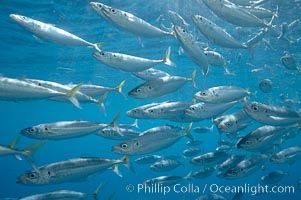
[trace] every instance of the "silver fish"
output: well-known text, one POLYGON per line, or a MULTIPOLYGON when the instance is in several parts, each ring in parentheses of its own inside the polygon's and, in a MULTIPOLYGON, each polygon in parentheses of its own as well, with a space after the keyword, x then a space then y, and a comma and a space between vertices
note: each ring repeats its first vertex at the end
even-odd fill
POLYGON ((99 47, 101 46, 101 43, 96 43, 94 44, 83 39, 64 30, 56 27, 50 24, 45 23, 28 17, 15 14, 10 14, 10 18, 20 25, 22 27, 28 31, 29 31, 40 38, 61 44, 72 46, 89 46, 93 47, 97 50, 100 51, 99 47))
POLYGON ((170 171, 177 168, 178 167, 182 165, 183 167, 184 165, 185 164, 181 162, 173 159, 163 159, 163 160, 153 163, 150 167, 151 170, 157 172, 163 172, 170 171))
POLYGON ((34 100, 49 99, 57 97, 60 97, 64 99, 68 99, 72 104, 79 108, 80 108, 80 106, 78 101, 74 95, 77 93, 81 85, 81 84, 78 85, 73 88, 70 88, 64 92, 57 91, 46 87, 40 86, 34 83, 28 82, 24 80, 2 77, 0 75, 0 100, 9 101, 19 101, 34 100))
POLYGON ((208 62, 208 64, 213 65, 211 66, 223 67, 225 71, 226 74, 229 75, 235 75, 234 73, 230 72, 227 66, 227 59, 219 53, 215 51, 209 50, 205 50, 204 53, 207 58, 208 62))
POLYGON ((262 166, 268 158, 268 156, 264 154, 260 154, 262 155, 256 155, 241 161, 236 165, 226 171, 223 175, 224 175, 223 177, 227 179, 236 179, 245 177, 249 176, 255 172, 262 167, 262 166))
POLYGON ((196 87, 194 80, 197 71, 193 71, 191 78, 187 78, 178 76, 168 76, 155 79, 146 82, 136 87, 129 92, 128 95, 135 98, 144 99, 154 98, 162 96, 176 91, 180 88, 184 86, 187 82, 191 81, 194 87, 196 87))
POLYGON ((165 126, 160 126, 154 127, 144 131, 139 135, 141 136, 147 134, 151 134, 159 132, 174 132, 176 133, 184 129, 181 127, 179 127, 171 125, 163 125, 165 126))
POLYGON ((187 137, 193 140, 193 138, 190 134, 189 131, 191 127, 191 124, 187 129, 184 134, 180 134, 171 132, 159 132, 152 134, 148 134, 131 139, 120 143, 115 145, 112 147, 112 151, 119 154, 128 155, 140 155, 154 152, 167 148, 171 146, 181 139, 181 138, 186 136, 187 137))
POLYGON ((208 73, 209 69, 208 65, 208 61, 203 49, 200 43, 196 42, 196 40, 193 35, 192 35, 186 30, 179 26, 174 26, 174 30, 177 38, 181 46, 188 55, 192 61, 200 67, 202 71, 203 76, 206 77, 208 73))
POLYGON ((197 92, 194 96, 194 98, 198 99, 204 102, 213 103, 224 103, 236 101, 240 100, 249 95, 250 95, 250 91, 247 90, 240 87, 234 86, 216 86, 197 92))
POLYGON ((202 0, 205 5, 211 10, 219 17, 228 22, 238 26, 245 27, 267 27, 271 26, 274 15, 271 21, 267 24, 263 21, 254 15, 242 8, 237 6, 234 4, 230 4, 225 0, 202 0))
POLYGON ((231 156, 219 165, 218 170, 217 176, 220 177, 222 177, 225 172, 236 165, 240 162, 245 159, 245 155, 233 155, 231 156))
POLYGON ((189 140, 191 141, 187 141, 186 144, 186 145, 191 146, 197 146, 204 143, 202 142, 204 141, 196 140, 189 140))
POLYGON ((135 163, 140 164, 148 164, 153 163, 159 160, 160 159, 164 158, 163 157, 159 155, 148 155, 140 157, 135 160, 135 163))
POLYGON ((97 60, 106 65, 116 69, 122 70, 128 72, 136 72, 145 70, 150 68, 156 65, 163 63, 170 66, 175 66, 175 64, 171 61, 169 57, 170 55, 170 46, 167 50, 163 59, 155 60, 139 57, 134 56, 120 53, 99 51, 93 53, 93 55, 97 60))
POLYGON ((269 79, 264 79, 260 81, 258 85, 259 85, 260 90, 265 93, 270 93, 272 91, 273 85, 272 81, 269 79))
POLYGON ((86 158, 75 158, 53 163, 37 168, 37 170, 29 171, 25 173, 19 177, 17 183, 27 185, 36 185, 57 184, 67 182, 80 181, 84 180, 93 175, 104 171, 118 164, 123 164, 127 166, 129 161, 127 157, 117 160, 107 159, 95 157, 88 157, 86 158))
POLYGON ((162 176, 150 179, 143 182, 143 184, 148 185, 158 185, 169 186, 174 185, 184 180, 190 179, 191 175, 191 171, 190 173, 183 177, 179 176, 162 176))
POLYGON ((189 116, 185 114, 185 110, 193 103, 178 101, 180 102, 164 102, 158 105, 148 108, 143 111, 145 116, 152 119, 167 119, 172 121, 181 122, 187 122, 198 121, 199 119, 189 116))
POLYGON ((222 103, 218 104, 207 103, 203 102, 194 104, 188 107, 185 111, 186 115, 187 115, 194 118, 201 119, 207 119, 218 116, 219 115, 226 111, 236 104, 237 102, 233 101, 235 102, 222 103))
POLYGON ((126 140, 138 137, 141 133, 141 132, 128 128, 124 128, 113 126, 109 126, 97 131, 96 135, 101 136, 105 138, 111 139, 114 140, 126 140))
MULTIPOLYGON (((56 82, 50 81, 41 80, 37 79, 23 79, 26 81, 30 83, 34 83, 34 84, 60 92, 65 93, 69 91, 76 86, 70 87, 56 82)), ((98 100, 94 99, 94 98, 87 95, 79 91, 77 91, 74 95, 74 96, 79 102, 86 103, 96 103, 104 113, 105 111, 105 107, 103 103, 104 99, 106 98, 106 94, 103 96, 98 100)), ((60 96, 54 96, 56 97, 51 97, 50 100, 62 102, 66 102, 68 100, 64 97, 60 96)), ((80 85, 81 88, 82 84, 82 82, 80 85)))
POLYGON ((166 72, 153 68, 149 68, 147 69, 142 71, 134 72, 132 73, 136 76, 146 81, 149 81, 154 79, 163 77, 168 76, 169 76, 171 75, 166 72))
POLYGON ((189 24, 184 20, 182 16, 181 16, 176 12, 169 10, 168 13, 170 19, 171 19, 173 26, 177 26, 181 27, 186 30, 188 30, 189 26, 189 24))
POLYGON ((130 13, 109 6, 98 2, 90 2, 91 7, 101 16, 120 29, 131 33, 138 36, 149 38, 153 38, 167 36, 173 36, 173 33, 164 31, 154 26, 140 18, 130 13))
POLYGON ((189 157, 194 156, 198 154, 203 150, 199 148, 188 148, 190 149, 185 149, 182 153, 184 156, 189 157))
POLYGON ((81 192, 66 190, 61 190, 50 192, 32 195, 30 196, 20 198, 19 200, 68 200, 68 199, 72 200, 76 200, 85 199, 93 197, 96 200, 98 200, 98 194, 100 189, 102 185, 100 184, 95 191, 91 194, 81 192))
POLYGON ((148 118, 148 117, 144 111, 147 109, 161 104, 162 103, 152 103, 144 105, 143 105, 132 109, 126 112, 126 115, 130 117, 140 119, 144 119, 148 118))
POLYGON ((212 127, 202 126, 201 126, 193 128, 193 131, 197 133, 203 133, 212 132, 214 128, 214 125, 210 126, 212 127))
MULTIPOLYGON (((112 88, 99 85, 88 84, 84 84, 80 87, 79 91, 86 95, 91 97, 95 97, 102 96, 109 92, 114 91, 118 92, 118 93, 124 97, 125 96, 122 92, 122 87, 124 86, 125 82, 125 80, 122 80, 116 87, 112 88)), ((67 86, 72 88, 77 85, 75 84, 69 84, 67 86)))
POLYGON ((208 177, 212 175, 215 170, 215 167, 206 167, 204 168, 203 168, 197 171, 192 174, 193 177, 199 179, 203 179, 208 177))
POLYGON ((82 121, 60 121, 58 122, 49 123, 41 124, 37 125, 23 129, 20 132, 21 135, 31 138, 35 139, 39 139, 58 140, 74 138, 83 136, 94 133, 110 125, 111 124, 102 124, 94 122, 82 121))
POLYGON ((301 159, 301 147, 299 146, 294 146, 282 150, 271 157, 270 161, 274 163, 285 163, 292 164, 296 161, 300 159, 301 159))
POLYGON ((214 119, 214 120, 217 124, 217 126, 219 130, 220 131, 233 134, 244 129, 249 126, 251 122, 251 118, 243 111, 239 111, 228 115, 225 115, 221 116, 220 122, 216 122, 218 121, 218 119, 214 119))
POLYGON ((209 152, 192 158, 190 161, 191 164, 205 166, 213 166, 217 164, 219 164, 226 160, 229 156, 227 153, 223 152, 219 152, 213 151, 215 152, 209 152))
POLYGON ((244 149, 248 151, 262 151, 270 149, 272 149, 273 145, 276 140, 281 138, 288 130, 292 128, 293 127, 280 127, 270 126, 266 125, 258 128, 255 130, 251 132, 239 140, 236 146, 238 148, 244 149))
POLYGON ((248 102, 250 103, 245 103, 244 107, 244 111, 252 118, 255 120, 264 124, 275 126, 286 126, 294 124, 301 122, 301 115, 298 113, 294 111, 288 110, 284 108, 277 107, 264 104, 257 102, 248 102))
POLYGON ((265 184, 274 184, 280 182, 284 177, 284 176, 288 174, 288 172, 287 171, 275 170, 277 171, 273 171, 268 174, 261 177, 261 181, 265 184))
POLYGON ((246 49, 249 47, 237 40, 227 32, 216 24, 211 21, 208 19, 200 15, 192 15, 192 19, 199 31, 209 40, 213 43, 222 47, 230 48, 234 48, 234 49, 238 48, 242 48, 246 49))

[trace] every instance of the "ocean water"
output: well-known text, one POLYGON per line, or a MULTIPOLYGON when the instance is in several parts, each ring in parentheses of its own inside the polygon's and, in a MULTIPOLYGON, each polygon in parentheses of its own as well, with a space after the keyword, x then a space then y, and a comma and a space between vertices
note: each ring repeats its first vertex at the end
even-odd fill
MULTIPOLYGON (((224 28, 240 41, 246 41, 256 34, 260 28, 239 28, 214 15, 201 1, 191 0, 140 1, 136 0, 103 0, 102 3, 132 13, 157 26, 171 27, 171 22, 168 16, 168 10, 176 11, 190 24, 189 29, 200 42, 208 43, 209 47, 221 53, 228 60, 227 67, 236 75, 226 75, 222 67, 211 66, 205 81, 199 67, 191 61, 187 55, 178 53, 179 43, 174 37, 148 38, 139 39, 134 35, 117 28, 95 13, 86 0, 40 0, 36 1, 16 0, 2 0, 0 4, 1 23, 0 28, 0 49, 1 75, 13 78, 32 78, 52 81, 64 84, 84 82, 113 87, 126 80, 123 90, 126 98, 112 91, 105 100, 106 114, 102 113, 95 104, 82 104, 82 109, 78 109, 71 104, 44 100, 22 102, 0 101, 0 129, 1 145, 8 145, 18 136, 21 129, 43 123, 71 120, 83 120, 109 123, 117 113, 121 113, 118 123, 133 123, 134 119, 125 115, 126 111, 135 107, 153 102, 174 101, 191 101, 195 93, 202 89, 222 85, 234 85, 249 89, 252 94, 247 101, 256 101, 282 107, 283 95, 296 102, 300 101, 301 84, 300 71, 286 69, 280 60, 285 52, 292 53, 300 67, 301 60, 301 44, 297 42, 291 44, 282 39, 278 39, 268 34, 254 49, 253 57, 248 50, 235 50, 223 48, 211 43, 197 31, 191 19, 191 14, 199 14, 208 18, 224 28), (196 80, 198 90, 189 83, 175 92, 155 99, 135 99, 126 94, 143 81, 129 73, 111 68, 99 62, 92 55, 94 48, 67 46, 39 39, 15 23, 8 16, 13 13, 27 16, 56 26, 94 43, 103 42, 102 50, 122 53, 154 59, 162 59, 167 48, 171 45, 171 59, 177 67, 170 67, 160 63, 156 68, 177 76, 190 77, 193 70, 197 70, 196 80), (272 93, 263 93, 258 86, 259 81, 268 78, 273 82, 272 93)), ((190 172, 194 172, 200 168, 189 163, 190 158, 181 159, 185 165, 168 172, 154 172, 149 169, 149 165, 139 165, 133 162, 138 156, 130 157, 134 173, 122 166, 119 167, 123 177, 119 177, 110 170, 81 181, 55 185, 29 186, 17 184, 17 177, 32 167, 25 161, 20 161, 11 156, 0 157, 0 198, 16 198, 63 189, 92 193, 100 183, 104 184, 99 193, 99 199, 194 199, 201 195, 215 192, 209 190, 211 185, 213 190, 215 185, 231 187, 245 185, 249 187, 256 186, 261 183, 260 177, 271 171, 281 169, 289 172, 284 179, 273 186, 294 186, 294 192, 280 192, 273 194, 252 195, 252 192, 247 192, 240 199, 301 199, 298 183, 301 178, 300 168, 301 162, 297 160, 293 165, 266 163, 265 171, 259 170, 248 177, 235 180, 226 180, 213 175, 204 179, 192 178, 181 182, 175 189, 170 185, 171 192, 165 194, 161 191, 138 190, 138 185, 149 178, 166 175, 186 176, 190 172), (134 186, 134 191, 128 193, 127 188, 134 186), (187 190, 192 187, 192 191, 187 190)), ((49 141, 34 153, 33 158, 38 166, 81 156, 92 156, 116 159, 123 157, 111 151, 112 146, 120 142, 91 134, 84 137, 58 141, 49 141)), ((285 22, 289 24, 294 20, 301 18, 301 2, 297 0, 269 0, 261 6, 274 11, 279 6, 278 17, 273 21, 273 25, 280 25, 285 22)), ((201 147, 204 153, 212 151, 218 146, 219 134, 215 127, 212 133, 200 134, 190 131, 195 138, 203 141, 201 147)), ((182 138, 178 143, 155 154, 166 156, 171 155, 181 155, 183 150, 187 149, 188 138, 182 138)), ((182 126, 182 124, 165 120, 148 120, 140 119, 138 131, 143 131, 152 127, 167 124, 182 126)), ((22 137, 16 148, 23 149, 38 141, 22 137)), ((301 24, 288 32, 288 36, 295 40, 301 37, 301 24)), ((283 143, 282 148, 300 145, 300 135, 283 143)), ((245 135, 262 124, 254 122, 239 134, 245 135)), ((194 122, 193 126, 212 126, 212 119, 194 122)), ((231 200, 234 193, 222 190, 217 193, 231 200)), ((243 108, 243 101, 226 112, 230 114, 243 108)), ((297 103, 293 105, 283 105, 290 109, 298 111, 301 105, 297 103)), ((250 157, 254 154, 243 151, 237 151, 250 157)), ((223 134, 222 139, 228 139, 223 134)))

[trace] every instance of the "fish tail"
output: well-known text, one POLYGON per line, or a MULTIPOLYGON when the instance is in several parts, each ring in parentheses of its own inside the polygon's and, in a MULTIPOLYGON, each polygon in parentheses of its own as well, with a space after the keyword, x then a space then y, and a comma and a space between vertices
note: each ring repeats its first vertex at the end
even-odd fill
POLYGON ((123 87, 126 81, 124 79, 119 85, 115 87, 116 91, 126 99, 126 97, 122 91, 122 87, 123 87))
POLYGON ((9 147, 13 149, 20 140, 22 138, 20 136, 16 137, 10 144, 9 147))
POLYGON ((118 165, 114 165, 112 168, 113 172, 117 174, 119 177, 123 177, 123 176, 120 172, 118 168, 118 165))
POLYGON ((170 56, 171 48, 170 45, 166 51, 165 55, 163 59, 163 61, 166 65, 173 66, 174 68, 175 64, 170 60, 170 56))
POLYGON ((194 139, 190 132, 193 122, 192 124, 191 122, 185 131, 184 135, 189 138, 189 139, 194 140, 194 139))
POLYGON ((30 146, 23 150, 22 153, 26 158, 30 158, 33 152, 34 152, 44 144, 48 141, 46 140, 42 140, 44 141, 41 141, 30 146))
POLYGON ((187 180, 191 178, 192 172, 191 171, 184 177, 182 178, 186 180, 187 180))
POLYGON ((114 127, 116 127, 117 122, 120 115, 120 112, 118 112, 115 116, 111 123, 110 122, 109 126, 114 127))
POLYGON ((133 172, 135 172, 134 167, 133 169, 130 163, 130 159, 129 156, 125 156, 120 159, 120 160, 126 168, 127 168, 133 172))
POLYGON ((278 17, 278 13, 279 7, 277 4, 277 8, 276 11, 273 15, 269 23, 266 24, 267 28, 269 29, 271 27, 274 20, 274 19, 278 17))
POLYGON ((103 42, 100 42, 93 44, 93 46, 97 51, 101 52, 100 47, 103 46, 103 42))
POLYGON ((82 82, 80 83, 68 91, 66 92, 66 96, 67 96, 69 101, 78 108, 82 109, 81 108, 80 104, 79 102, 74 95, 77 93, 75 92, 78 92, 80 88, 83 84, 82 82))
POLYGON ((95 200, 98 200, 98 194, 102 186, 103 186, 101 182, 93 193, 93 196, 95 200))
POLYGON ((135 119, 134 123, 130 126, 133 127, 139 128, 138 121, 138 119, 135 119))
POLYGON ((194 88, 198 88, 195 81, 196 71, 195 69, 192 73, 190 80, 192 81, 192 84, 194 88))
POLYGON ((106 111, 104 103, 103 103, 106 98, 108 94, 108 92, 104 92, 106 93, 100 97, 97 101, 97 103, 99 107, 104 114, 106 114, 106 111))

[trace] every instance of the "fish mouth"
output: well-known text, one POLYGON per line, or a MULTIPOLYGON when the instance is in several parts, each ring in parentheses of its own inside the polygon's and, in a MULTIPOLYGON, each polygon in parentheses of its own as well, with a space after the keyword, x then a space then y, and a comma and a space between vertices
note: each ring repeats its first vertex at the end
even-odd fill
POLYGON ((21 21, 21 16, 19 15, 14 14, 10 14, 9 16, 12 20, 17 21, 21 21))

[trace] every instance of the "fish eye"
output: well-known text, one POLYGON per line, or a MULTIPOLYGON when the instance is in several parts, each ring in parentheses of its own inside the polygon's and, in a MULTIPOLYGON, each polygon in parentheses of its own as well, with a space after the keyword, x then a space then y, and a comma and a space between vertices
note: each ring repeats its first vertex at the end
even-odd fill
POLYGON ((153 110, 149 110, 149 112, 153 113, 155 111, 153 110))
POLYGON ((47 173, 50 177, 51 173, 49 170, 47 173))
POLYGON ((32 128, 28 131, 30 132, 34 132, 35 130, 36 129, 32 128))
POLYGON ((29 175, 30 180, 31 179, 35 179, 37 177, 37 173, 35 172, 31 172, 29 175))
POLYGON ((186 32, 183 28, 182 32, 185 33, 186 32))
POLYGON ((192 107, 189 109, 195 111, 195 107, 192 107))
POLYGON ((128 145, 125 143, 124 143, 120 146, 124 149, 127 148, 128 145))
POLYGON ((199 20, 202 20, 202 18, 203 17, 199 16, 199 20))
POLYGON ((140 89, 137 89, 138 94, 139 93, 143 91, 139 88, 140 89))
POLYGON ((111 9, 111 12, 115 13, 115 9, 111 9))
POLYGON ((139 142, 136 142, 135 145, 138 146, 139 146, 139 142))
POLYGON ((227 125, 225 126, 229 127, 233 124, 229 122, 225 124, 227 125))
POLYGON ((48 131, 48 127, 45 127, 44 130, 47 131, 48 131))
POLYGON ((251 144, 251 141, 247 140, 246 143, 247 144, 251 144))
POLYGON ((20 17, 24 20, 26 20, 26 17, 24 16, 20 17))
POLYGON ((150 91, 152 88, 151 86, 148 87, 150 91))
POLYGON ((42 86, 42 85, 39 81, 38 86, 42 86))
POLYGON ((253 111, 258 111, 258 106, 254 105, 252 105, 251 108, 253 111))
POLYGON ((206 95, 206 92, 201 92, 201 95, 204 96, 206 95))

